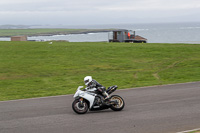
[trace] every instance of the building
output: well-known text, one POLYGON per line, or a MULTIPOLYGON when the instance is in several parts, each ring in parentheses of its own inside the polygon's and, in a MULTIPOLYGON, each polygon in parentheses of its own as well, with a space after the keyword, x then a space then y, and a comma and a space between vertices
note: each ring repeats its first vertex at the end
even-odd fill
POLYGON ((11 41, 27 41, 27 36, 12 36, 11 39, 11 41))

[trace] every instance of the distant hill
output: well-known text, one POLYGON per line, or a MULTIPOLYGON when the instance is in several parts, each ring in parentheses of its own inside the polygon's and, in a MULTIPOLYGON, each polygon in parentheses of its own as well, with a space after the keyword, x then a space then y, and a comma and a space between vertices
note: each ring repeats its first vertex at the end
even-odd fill
POLYGON ((4 37, 19 36, 23 35, 32 36, 47 36, 58 35, 75 34, 85 34, 90 33, 105 32, 109 32, 113 30, 114 29, 33 29, 26 27, 28 28, 26 28, 22 26, 20 27, 22 28, 18 28, 21 26, 16 26, 15 28, 10 26, 7 27, 7 29, 5 29, 6 26, 0 30, 0 37, 4 37))
POLYGON ((0 29, 27 29, 31 27, 27 25, 0 25, 0 29))

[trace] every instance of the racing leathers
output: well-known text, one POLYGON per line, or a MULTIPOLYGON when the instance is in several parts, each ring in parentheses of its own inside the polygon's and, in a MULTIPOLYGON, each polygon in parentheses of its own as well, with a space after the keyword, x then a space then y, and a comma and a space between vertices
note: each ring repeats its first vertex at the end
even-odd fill
POLYGON ((109 97, 108 93, 106 92, 106 88, 96 81, 97 80, 92 79, 92 81, 87 85, 86 89, 88 90, 89 89, 96 88, 98 92, 99 92, 103 95, 105 99, 108 99, 109 97))

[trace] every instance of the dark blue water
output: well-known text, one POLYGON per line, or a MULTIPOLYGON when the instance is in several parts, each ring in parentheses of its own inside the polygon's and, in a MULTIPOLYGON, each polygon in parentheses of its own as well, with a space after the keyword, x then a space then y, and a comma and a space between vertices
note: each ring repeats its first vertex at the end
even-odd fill
MULTIPOLYGON (((147 38, 149 43, 189 43, 200 44, 200 21, 199 23, 195 22, 197 23, 176 23, 148 24, 125 24, 105 25, 89 25, 71 26, 67 25, 55 26, 43 26, 31 27, 34 28, 68 28, 81 29, 79 28, 86 29, 108 29, 112 28, 123 29, 133 30, 136 31, 136 34, 141 36, 147 38)), ((48 36, 28 37, 29 40, 67 40, 71 42, 91 42, 108 41, 108 33, 91 33, 89 34, 80 34, 62 35, 48 36)), ((11 39, 7 38, 0 38, 0 40, 5 40, 9 41, 11 39)))

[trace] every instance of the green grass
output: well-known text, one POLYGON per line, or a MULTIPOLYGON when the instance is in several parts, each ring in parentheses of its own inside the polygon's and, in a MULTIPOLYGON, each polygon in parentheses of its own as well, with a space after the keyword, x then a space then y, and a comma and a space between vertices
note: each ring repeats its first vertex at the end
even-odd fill
POLYGON ((146 86, 168 84, 196 81, 200 81, 200 45, 184 44, 140 44, 118 43, 108 43, 104 42, 98 43, 76 43, 54 42, 52 44, 48 44, 48 42, 0 42, 0 100, 6 100, 27 98, 49 96, 55 95, 70 94, 74 93, 77 87, 84 84, 83 79, 85 76, 90 75, 99 82, 105 86, 118 85, 120 89, 127 88, 146 86))

